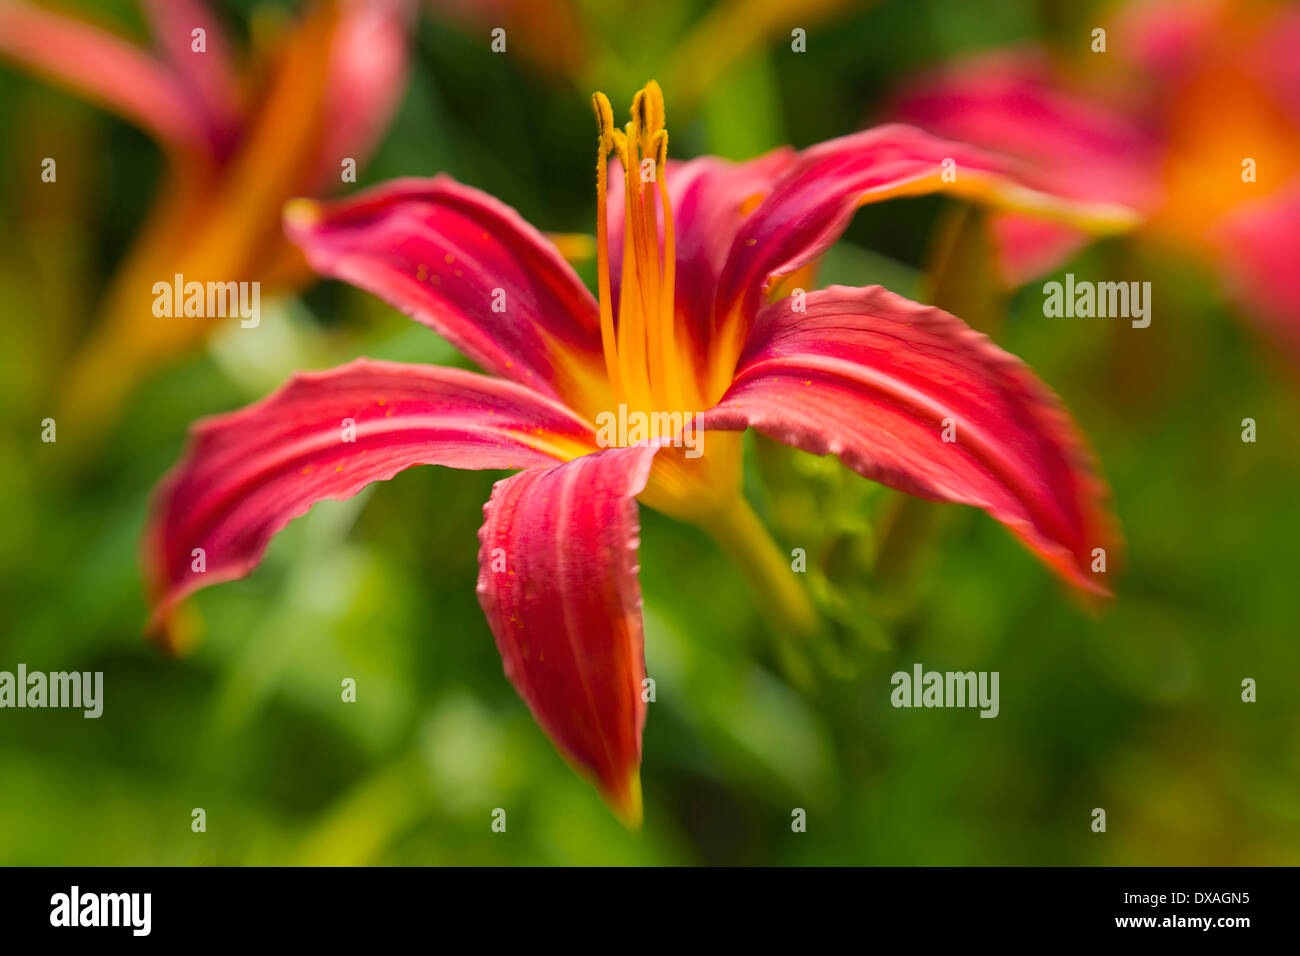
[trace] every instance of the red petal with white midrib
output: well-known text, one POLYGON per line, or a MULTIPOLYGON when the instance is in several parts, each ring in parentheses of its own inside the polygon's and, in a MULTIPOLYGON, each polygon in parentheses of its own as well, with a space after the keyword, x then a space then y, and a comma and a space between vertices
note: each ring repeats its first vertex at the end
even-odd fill
POLYGON ((533 469, 498 482, 485 509, 485 523, 481 531, 479 597, 501 653, 506 673, 546 733, 568 759, 594 779, 603 796, 626 822, 639 823, 641 808, 639 765, 646 706, 641 695, 645 675, 640 591, 637 576, 638 518, 635 497, 644 487, 655 449, 647 447, 610 448, 545 470, 533 469))
POLYGON ((1104 548, 1113 570, 1118 539, 1105 505, 1106 490, 1093 471, 1092 457, 1057 397, 1020 361, 948 313, 909 301, 882 288, 832 288, 807 295, 805 313, 792 312, 793 297, 764 308, 734 382, 721 401, 698 420, 701 428, 736 430, 751 426, 780 441, 816 454, 833 453, 861 475, 917 496, 978 506, 1003 523, 1067 581, 1088 592, 1109 593, 1102 576, 1091 571, 1093 548, 1104 548), (944 441, 945 419, 952 420, 954 442, 944 441))
POLYGON ((196 424, 188 452, 157 489, 145 538, 145 561, 157 603, 152 628, 162 627, 172 606, 200 587, 243 577, 257 565, 273 535, 320 500, 349 498, 373 481, 385 480, 412 465, 433 464, 472 469, 523 468, 552 463, 595 448, 591 427, 566 408, 521 386, 463 370, 362 360, 325 372, 300 373, 267 399, 246 408, 196 424), (194 571, 194 549, 203 548, 204 571, 194 571))

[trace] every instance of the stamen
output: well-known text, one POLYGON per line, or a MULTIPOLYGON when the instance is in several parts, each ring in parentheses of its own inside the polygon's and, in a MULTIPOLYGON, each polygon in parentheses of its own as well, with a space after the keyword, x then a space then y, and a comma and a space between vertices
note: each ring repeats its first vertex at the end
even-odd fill
POLYGON ((686 410, 685 398, 682 391, 675 338, 675 233, 672 209, 666 182, 666 169, 668 138, 667 130, 663 129, 658 133, 657 156, 657 184, 660 197, 664 229, 663 270, 660 323, 662 330, 659 359, 660 365, 657 373, 664 384, 666 394, 672 409, 686 410))
POLYGON ((614 128, 609 100, 599 92, 592 97, 600 132, 597 180, 598 272, 602 342, 606 366, 616 397, 643 411, 686 411, 675 337, 675 248, 671 203, 665 182, 668 141, 663 95, 657 83, 650 81, 633 99, 630 122, 621 130, 614 128), (606 161, 611 151, 617 154, 624 172, 624 244, 617 328, 614 323, 608 249, 606 161), (653 182, 643 182, 642 162, 654 170, 653 182), (662 250, 659 218, 663 221, 662 250))
POLYGON ((620 370, 631 404, 638 408, 646 409, 649 399, 648 382, 645 382, 643 305, 641 287, 641 270, 637 267, 640 256, 640 218, 637 213, 640 207, 637 179, 633 172, 637 168, 635 138, 629 134, 627 154, 623 157, 625 186, 624 249, 618 331, 620 370))
POLYGON ((629 333, 628 344, 633 350, 629 362, 636 371, 638 382, 645 381, 646 398, 653 396, 650 379, 650 360, 654 353, 656 334, 655 321, 659 315, 659 231, 655 221, 646 212, 646 185, 641 172, 641 164, 645 157, 645 130, 635 128, 639 122, 635 120, 629 125, 628 140, 638 144, 637 152, 625 173, 629 184, 628 195, 632 203, 633 216, 627 221, 632 225, 632 241, 636 254, 637 289, 641 293, 637 332, 629 333))
POLYGON ((612 109, 607 97, 602 92, 597 92, 591 97, 599 128, 597 172, 597 247, 598 291, 601 333, 606 370, 614 395, 619 398, 622 393, 611 301, 606 194, 606 175, 608 155, 614 146, 612 109))

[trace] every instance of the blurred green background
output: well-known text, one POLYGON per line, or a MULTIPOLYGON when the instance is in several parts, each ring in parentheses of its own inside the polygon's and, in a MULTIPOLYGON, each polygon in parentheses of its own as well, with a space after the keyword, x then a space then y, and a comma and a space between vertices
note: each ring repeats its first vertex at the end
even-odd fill
MULTIPOLYGON (((1018 291, 990 332, 1061 394, 1099 454, 1128 543, 1115 601, 1096 616, 1079 607, 999 525, 975 511, 910 503, 828 461, 749 439, 746 488, 782 546, 808 550, 808 582, 831 623, 817 643, 792 650, 766 628, 738 573, 703 534, 642 509, 648 672, 658 683, 644 738, 645 830, 629 834, 557 755, 507 681, 475 596, 477 529, 494 474, 415 468, 347 503, 324 503, 288 528, 250 579, 203 591, 195 602, 206 631, 194 653, 172 661, 145 643, 138 541, 150 489, 178 456, 190 421, 261 397, 297 367, 329 367, 357 356, 464 365, 443 341, 364 294, 332 282, 268 303, 255 340, 234 329, 140 385, 103 445, 89 456, 39 440, 57 370, 90 323, 107 282, 147 209, 162 167, 157 148, 137 130, 7 67, 0 69, 0 186, 0 669, 104 671, 104 716, 92 721, 70 710, 0 710, 0 864, 770 864, 1300 864, 1300 652, 1296 643, 1300 465, 1295 379, 1221 302, 1213 282, 1183 261, 1154 258, 1119 240, 1092 247, 1069 270, 1118 270, 1154 282, 1156 320, 1138 334, 1119 321, 1043 318, 1038 287, 1018 291), (1000 671, 1001 714, 891 708, 889 675, 919 662, 928 669, 1000 671), (62 163, 58 188, 41 188, 32 171, 54 150, 86 160, 62 163), (357 703, 340 702, 342 678, 357 679, 357 703), (1258 421, 1258 442, 1240 441, 1242 418, 1258 421), (807 809, 807 833, 791 832, 792 809, 807 809), (1258 703, 1240 701, 1245 677, 1258 681, 1258 703), (1093 807, 1107 809, 1107 833, 1091 831, 1093 807), (190 832, 194 807, 206 809, 207 832, 190 832), (508 812, 506 833, 490 829, 496 807, 508 812)), ((442 171, 497 195, 545 231, 592 232, 594 217, 592 81, 621 108, 645 78, 664 80, 673 155, 749 156, 786 142, 801 147, 866 125, 901 79, 963 52, 1036 38, 1059 47, 1086 35, 1087 4, 910 0, 860 5, 808 30, 808 53, 790 53, 788 31, 746 50, 681 113, 664 71, 707 3, 579 3, 593 34, 591 60, 570 75, 488 49, 487 30, 422 11, 403 105, 359 184, 442 171)), ((950 203, 915 199, 865 209, 825 262, 821 282, 876 283, 924 299, 927 258, 950 203)), ((252 3, 219 5, 232 31, 246 29, 252 3)), ((129 28, 140 21, 131 2, 96 4, 129 28)))

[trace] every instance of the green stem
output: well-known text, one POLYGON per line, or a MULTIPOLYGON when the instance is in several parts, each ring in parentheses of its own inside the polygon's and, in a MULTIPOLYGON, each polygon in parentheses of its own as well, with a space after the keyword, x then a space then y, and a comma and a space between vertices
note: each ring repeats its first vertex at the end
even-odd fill
POLYGON ((700 524, 744 574, 756 598, 767 613, 773 627, 781 633, 802 638, 811 636, 818 630, 819 616, 792 566, 791 559, 784 554, 743 496, 737 495, 719 508, 703 517, 700 524))

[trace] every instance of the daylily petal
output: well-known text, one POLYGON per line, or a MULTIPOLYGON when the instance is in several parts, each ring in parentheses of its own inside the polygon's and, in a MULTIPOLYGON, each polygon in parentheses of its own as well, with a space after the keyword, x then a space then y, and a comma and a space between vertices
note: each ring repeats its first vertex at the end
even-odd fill
MULTIPOLYGON (((1048 57, 1035 49, 991 54, 918 80, 896 100, 889 115, 940 136, 1025 161, 1052 194, 1077 200, 1114 203, 1147 212, 1160 202, 1158 137, 1119 111, 1101 109, 1086 100, 1068 95, 1056 87, 1048 57)), ((1003 212, 994 217, 994 231, 999 240, 1001 271, 1012 286, 1056 267, 1089 240, 1087 231, 1024 215, 1003 212)))
POLYGON ((635 497, 645 485, 655 448, 638 446, 608 449, 549 468, 534 468, 498 482, 485 509, 485 523, 480 533, 478 594, 504 662, 505 671, 541 726, 569 760, 593 777, 604 798, 631 825, 639 824, 641 813, 639 766, 646 707, 641 695, 645 675, 640 591, 637 576, 638 519, 635 497))
POLYGON ((430 179, 403 178, 335 203, 315 204, 295 201, 286 212, 286 231, 318 272, 366 289, 437 332, 487 370, 521 382, 582 409, 608 408, 596 301, 554 246, 510 208, 484 193, 441 175, 430 179))
POLYGON ((1017 287, 1054 270, 1070 260, 1092 240, 1086 232, 1028 216, 1011 213, 997 213, 990 217, 989 226, 992 235, 997 275, 1008 288, 1017 287))
POLYGON ((1048 57, 1036 49, 994 53, 928 75, 912 84, 895 102, 890 115, 938 135, 1025 160, 1049 174, 1052 193, 1074 199, 1099 199, 1139 208, 1149 206, 1156 188, 1151 167, 1158 162, 1159 143, 1155 134, 1116 109, 1105 109, 1060 90, 1048 57))
MULTIPOLYGON (((702 372, 711 337, 713 295, 732 243, 746 217, 797 157, 793 149, 781 148, 747 162, 735 163, 714 157, 704 157, 684 162, 669 160, 665 174, 674 218, 676 254, 675 306, 679 331, 678 342, 689 342, 702 372)), ((621 168, 615 160, 610 166, 608 204, 612 298, 617 316, 624 246, 625 194, 621 168)), ((663 235, 662 210, 654 212, 663 235)))
POLYGON ((189 266, 194 275, 225 275, 222 269, 234 269, 239 274, 256 274, 286 246, 280 215, 286 202, 302 193, 321 162, 321 150, 329 123, 330 71, 334 47, 345 19, 337 0, 310 4, 277 39, 268 61, 266 76, 249 111, 239 149, 224 167, 218 197, 196 243, 196 253, 205 268, 189 266), (223 262, 220 270, 210 267, 223 262))
POLYGON ((202 113, 214 150, 220 155, 228 155, 237 137, 243 110, 241 93, 229 42, 221 23, 201 0, 142 0, 143 9, 148 17, 156 40, 179 82, 202 113), (193 34, 194 29, 203 29, 204 50, 195 52, 193 34))
POLYGON ((1286 348, 1292 360, 1300 364, 1300 250, 1300 180, 1295 180, 1287 188, 1234 209, 1215 230, 1213 239, 1233 292, 1267 331, 1286 348))
POLYGON ((371 482, 385 480, 416 464, 434 464, 471 469, 521 468, 554 463, 596 449, 591 427, 566 408, 519 385, 463 370, 362 360, 329 371, 301 373, 264 400, 233 413, 217 416, 195 425, 187 453, 157 489, 145 541, 145 558, 156 603, 151 630, 160 630, 175 603, 201 587, 246 576, 256 565, 273 535, 320 500, 350 498, 371 482), (203 571, 196 571, 197 549, 203 549, 203 571))
POLYGON ((822 143, 804 152, 742 226, 735 239, 717 289, 714 311, 730 325, 730 350, 720 350, 715 386, 732 371, 726 367, 740 350, 762 295, 774 278, 790 274, 828 248, 843 231, 858 206, 888 198, 945 192, 1099 231, 1130 228, 1136 216, 1125 207, 1104 203, 1080 203, 1052 193, 1049 184, 1011 159, 995 156, 964 144, 943 140, 906 125, 887 125, 822 143), (955 176, 943 176, 944 160, 953 160, 955 176))
POLYGON ((1107 549, 1113 565, 1116 537, 1104 506, 1105 488, 1093 472, 1091 457, 1059 401, 1022 363, 950 314, 906 300, 877 286, 861 289, 834 287, 807 295, 805 313, 791 312, 791 299, 764 308, 731 389, 698 423, 701 428, 738 430, 751 426, 778 440, 816 454, 833 453, 860 474, 913 495, 979 506, 1004 524, 1065 579, 1088 592, 1107 593, 1106 585, 1090 571, 1094 548, 1107 549))
POLYGON ((1252 50, 1252 63, 1256 70, 1260 85, 1273 93, 1279 103, 1288 113, 1294 123, 1300 124, 1300 43, 1300 10, 1291 9, 1271 22, 1252 50))
POLYGON ((1162 169, 1168 201, 1152 222, 1166 242, 1197 245, 1209 239, 1217 223, 1237 209, 1284 185, 1300 174, 1300 97, 1300 88, 1288 86, 1287 71, 1300 53, 1294 45, 1300 34, 1266 5, 1237 4, 1223 6, 1221 16, 1205 34, 1186 68, 1172 81, 1164 78, 1169 93, 1160 106, 1168 152, 1162 169), (1248 158, 1258 170, 1258 181, 1244 177, 1242 163, 1248 158))
POLYGON ((325 184, 340 182, 340 163, 346 158, 354 159, 358 166, 364 164, 385 131, 405 89, 407 66, 407 36, 413 11, 412 0, 353 0, 345 5, 334 37, 329 68, 329 81, 323 106, 327 118, 315 176, 309 178, 309 192, 324 191, 325 184))
POLYGON ((1145 0, 1139 3, 1130 3, 1120 6, 1109 29, 1115 54, 1124 63, 1134 66, 1144 74, 1147 84, 1158 84, 1168 87, 1178 85, 1195 66, 1206 45, 1225 35, 1234 17, 1251 5, 1232 0, 1226 4, 1221 0, 1145 0))
POLYGON ((207 150, 209 146, 207 131, 192 109, 192 103, 166 65, 125 39, 82 20, 44 10, 24 2, 0 1, 0 56, 30 68, 108 108, 148 132, 161 144, 187 150, 207 150))
POLYGON ((331 41, 338 17, 330 4, 315 4, 282 35, 236 152, 215 170, 196 170, 190 163, 176 164, 176 174, 116 278, 90 338, 78 351, 60 396, 63 411, 88 430, 98 430, 107 422, 138 379, 171 358, 197 346, 223 320, 215 315, 161 323, 149 307, 152 284, 178 274, 197 282, 260 281, 266 294, 267 269, 285 276, 282 251, 292 252, 300 261, 300 273, 311 276, 304 260, 285 240, 280 218, 286 201, 301 192, 302 177, 314 167, 324 124, 322 109, 331 41))

